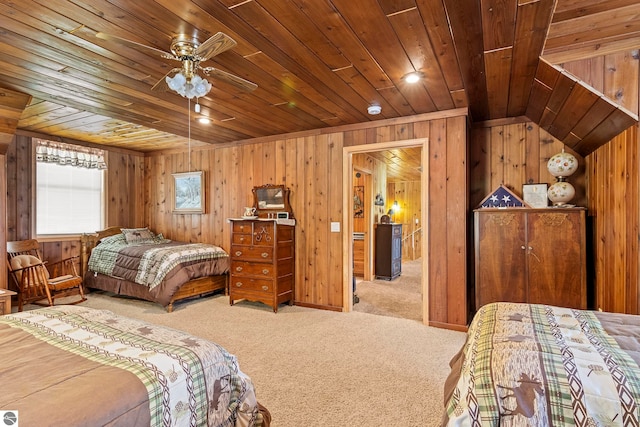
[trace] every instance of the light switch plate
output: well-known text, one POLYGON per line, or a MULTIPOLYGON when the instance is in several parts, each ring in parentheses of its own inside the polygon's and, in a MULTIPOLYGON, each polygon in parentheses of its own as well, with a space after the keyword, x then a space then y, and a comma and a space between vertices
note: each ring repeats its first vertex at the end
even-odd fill
POLYGON ((331 222, 331 232, 340 232, 340 222, 331 222))

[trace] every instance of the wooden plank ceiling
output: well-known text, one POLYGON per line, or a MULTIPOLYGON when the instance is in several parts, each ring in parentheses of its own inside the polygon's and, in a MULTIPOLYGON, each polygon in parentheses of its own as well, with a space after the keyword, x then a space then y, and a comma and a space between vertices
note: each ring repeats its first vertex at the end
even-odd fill
POLYGON ((570 88, 581 87, 576 78, 553 67, 564 62, 640 47, 640 1, 624 0, 314 0, 25 0, 0 3, 0 87, 34 97, 18 122, 18 131, 131 149, 146 152, 185 147, 190 139, 194 145, 235 143, 252 138, 467 107, 473 121, 530 115, 554 135, 555 131, 585 155, 638 119, 633 113, 619 109, 614 100, 606 100, 609 116, 602 105, 596 107, 601 96, 588 87, 575 94, 557 82, 569 79, 570 88), (188 34, 202 41, 220 31, 235 39, 238 45, 202 63, 255 82, 259 88, 246 92, 220 79, 209 79, 214 85, 210 93, 199 100, 203 112, 193 112, 193 103, 172 92, 150 89, 179 62, 162 58, 156 51, 97 37, 99 31, 167 52, 175 35, 188 34), (551 118, 566 117, 558 107, 581 99, 581 117, 571 117, 578 129, 561 126, 551 118), (419 70, 424 78, 413 86, 403 81, 404 74, 419 70), (372 103, 382 108, 381 114, 373 116, 366 112, 372 103), (194 120, 201 115, 213 120, 206 126, 194 120), (549 66, 558 75, 549 85, 549 66), (600 121, 583 119, 597 116, 600 121))

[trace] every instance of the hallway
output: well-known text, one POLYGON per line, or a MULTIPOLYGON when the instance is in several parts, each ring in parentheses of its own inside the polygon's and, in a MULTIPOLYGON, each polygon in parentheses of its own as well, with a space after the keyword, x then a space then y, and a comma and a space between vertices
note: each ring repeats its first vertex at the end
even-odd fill
POLYGON ((422 259, 417 259, 413 261, 402 261, 402 274, 393 281, 381 280, 365 281, 360 277, 356 277, 356 289, 355 294, 359 297, 359 302, 353 305, 353 311, 364 312, 379 315, 411 319, 422 322, 421 268, 422 259))

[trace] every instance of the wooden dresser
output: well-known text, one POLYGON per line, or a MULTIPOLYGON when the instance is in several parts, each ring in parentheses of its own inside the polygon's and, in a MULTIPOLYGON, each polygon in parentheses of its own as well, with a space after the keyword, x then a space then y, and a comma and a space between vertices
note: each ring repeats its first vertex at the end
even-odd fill
POLYGON ((400 276, 402 269, 402 224, 376 224, 375 229, 375 275, 376 279, 392 280, 400 276))
POLYGON ((530 209, 526 208, 498 209, 487 208, 474 210, 475 242, 475 276, 476 310, 484 304, 497 301, 538 303, 583 309, 587 308, 585 208, 567 208, 530 209))
POLYGON ((273 219, 230 219, 231 225, 231 264, 229 294, 231 306, 235 300, 243 299, 261 302, 271 306, 275 313, 278 309, 278 305, 287 301, 292 305, 294 296, 295 266, 295 226, 282 224, 290 221, 280 221, 273 219))

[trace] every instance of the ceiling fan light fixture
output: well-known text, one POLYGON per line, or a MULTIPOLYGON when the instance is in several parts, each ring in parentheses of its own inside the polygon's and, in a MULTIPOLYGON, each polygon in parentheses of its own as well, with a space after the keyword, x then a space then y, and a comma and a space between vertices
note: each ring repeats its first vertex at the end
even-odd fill
POLYGON ((189 99, 203 97, 211 90, 212 86, 207 80, 202 78, 197 73, 190 77, 185 76, 182 70, 181 70, 172 77, 166 75, 166 82, 169 88, 184 97, 189 99))

